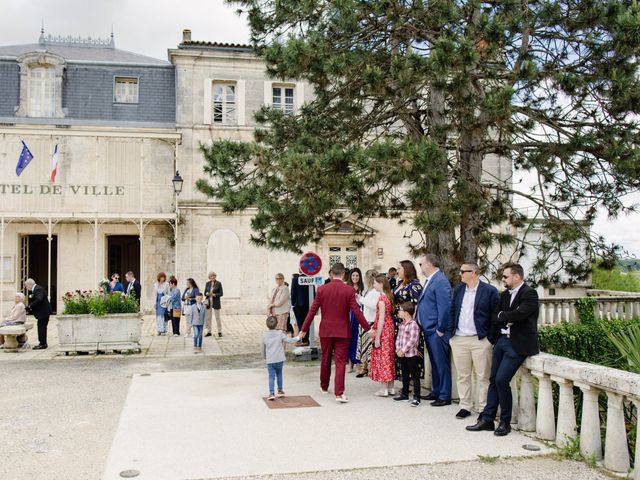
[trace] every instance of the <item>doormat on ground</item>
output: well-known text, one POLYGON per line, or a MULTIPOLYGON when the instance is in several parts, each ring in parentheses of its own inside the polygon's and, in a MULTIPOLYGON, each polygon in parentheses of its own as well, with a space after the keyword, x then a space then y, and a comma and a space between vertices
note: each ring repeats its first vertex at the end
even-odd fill
POLYGON ((296 408, 313 407, 321 407, 311 396, 286 396, 281 398, 277 398, 271 401, 266 397, 262 397, 268 407, 271 409, 296 408))

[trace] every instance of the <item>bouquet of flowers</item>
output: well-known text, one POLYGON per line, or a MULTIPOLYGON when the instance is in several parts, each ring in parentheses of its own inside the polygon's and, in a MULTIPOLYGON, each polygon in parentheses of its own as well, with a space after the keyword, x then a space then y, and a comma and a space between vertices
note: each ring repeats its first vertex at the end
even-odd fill
POLYGON ((98 286, 100 291, 105 292, 109 291, 108 290, 109 280, 110 279, 104 278, 103 279, 99 281, 98 286))

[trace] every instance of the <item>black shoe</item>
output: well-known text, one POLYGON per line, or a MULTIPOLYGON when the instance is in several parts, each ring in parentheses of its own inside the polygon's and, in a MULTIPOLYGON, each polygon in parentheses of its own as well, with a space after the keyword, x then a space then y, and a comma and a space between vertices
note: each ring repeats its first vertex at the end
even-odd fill
POLYGON ((422 395, 419 397, 423 400, 430 401, 437 400, 437 398, 434 394, 430 393, 429 395, 422 395))
POLYGON ((508 435, 511 431, 510 423, 506 423, 500 422, 498 426, 499 427, 495 429, 494 434, 494 435, 499 436, 504 436, 508 435))
POLYGON ((409 401, 409 397, 407 395, 401 394, 393 398, 394 401, 399 401, 397 402, 404 401, 409 401))
POLYGON ((219 332, 218 335, 218 337, 222 337, 222 333, 219 332))
POLYGON ((364 372, 363 372, 356 375, 356 378, 362 378, 368 376, 368 371, 364 372))
POLYGON ((466 430, 471 431, 494 431, 495 427, 494 422, 492 421, 490 422, 479 419, 476 424, 468 426, 466 426, 466 430))
POLYGON ((44 344, 45 345, 39 344, 41 345, 37 345, 32 348, 34 350, 48 349, 48 345, 44 344))
POLYGON ((415 407, 419 406, 421 402, 419 398, 415 398, 410 402, 411 407, 415 407))
POLYGON ((456 418, 461 419, 463 419, 471 415, 471 412, 465 409, 460 409, 456 415, 456 418))
POLYGON ((436 400, 430 403, 430 405, 434 407, 439 407, 444 406, 451 405, 451 400, 436 400))
POLYGON ((211 337, 212 335, 210 332, 206 334, 205 333, 205 337, 211 337))

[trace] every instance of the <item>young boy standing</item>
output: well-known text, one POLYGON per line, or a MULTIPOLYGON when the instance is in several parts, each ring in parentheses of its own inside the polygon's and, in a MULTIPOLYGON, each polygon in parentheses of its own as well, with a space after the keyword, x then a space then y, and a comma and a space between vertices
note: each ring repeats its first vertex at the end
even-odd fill
POLYGON ((408 401, 409 386, 410 380, 413 382, 413 399, 411 403, 412 408, 420 405, 420 384, 418 346, 420 331, 420 327, 414 319, 415 307, 413 303, 407 301, 401 305, 398 315, 403 321, 399 326, 396 342, 396 353, 399 358, 401 367, 403 384, 401 394, 394 398, 395 401, 408 401))
POLYGON ((202 347, 203 327, 205 322, 206 314, 205 306, 203 303, 203 295, 199 292, 196 296, 196 304, 192 308, 192 323, 194 335, 194 353, 202 353, 202 347))
POLYGON ((262 357, 265 359, 268 371, 269 395, 268 400, 275 400, 274 380, 277 380, 278 391, 276 396, 279 398, 284 397, 282 371, 285 358, 284 342, 291 343, 295 343, 299 341, 299 337, 290 338, 281 330, 275 330, 279 320, 274 316, 269 316, 266 321, 268 329, 263 335, 262 340, 262 357))

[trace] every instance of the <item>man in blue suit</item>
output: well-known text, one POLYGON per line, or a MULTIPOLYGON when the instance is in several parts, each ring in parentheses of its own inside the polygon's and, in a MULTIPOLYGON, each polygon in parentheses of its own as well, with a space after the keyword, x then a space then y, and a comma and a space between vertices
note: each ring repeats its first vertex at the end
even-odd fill
POLYGON ((487 283, 481 282, 478 275, 480 267, 474 262, 467 262, 460 267, 461 284, 454 289, 450 320, 450 343, 452 358, 457 370, 456 380, 460 399, 460 408, 455 418, 462 419, 468 417, 473 409, 472 386, 472 373, 476 373, 478 397, 476 412, 482 412, 485 406, 490 381, 492 346, 496 342, 497 330, 494 325, 497 314, 499 295, 497 289, 487 283))
POLYGON ((432 374, 432 387, 431 394, 424 398, 428 400, 433 400, 430 405, 438 407, 451 404, 451 370, 449 360, 449 319, 451 307, 451 286, 447 278, 440 269, 440 260, 434 255, 428 254, 423 256, 420 262, 421 270, 427 278, 417 304, 417 314, 418 322, 421 326, 430 359, 432 374))

